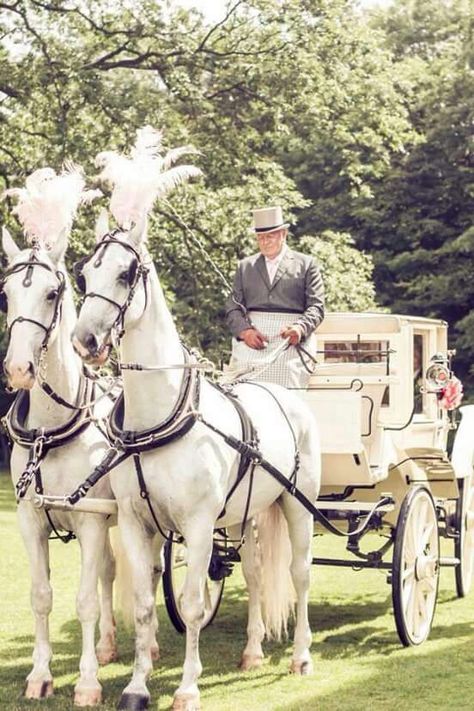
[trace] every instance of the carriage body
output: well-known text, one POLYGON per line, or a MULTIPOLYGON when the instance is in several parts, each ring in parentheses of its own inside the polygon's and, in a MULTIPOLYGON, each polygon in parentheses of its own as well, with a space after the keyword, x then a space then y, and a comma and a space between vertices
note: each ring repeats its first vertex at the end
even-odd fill
POLYGON ((329 313, 318 331, 318 365, 306 391, 301 393, 316 419, 320 434, 323 465, 321 494, 341 496, 347 487, 359 487, 367 492, 372 488, 376 497, 381 489, 391 491, 417 483, 425 484, 436 498, 455 499, 458 495, 457 476, 447 457, 448 434, 452 425, 448 413, 439 406, 436 393, 432 392, 423 377, 434 354, 447 352, 447 324, 440 320, 375 313, 329 313))
MULTIPOLYGON (((313 413, 320 433, 322 457, 322 486, 317 508, 347 533, 345 556, 339 559, 314 558, 314 564, 384 569, 391 584, 397 630, 403 645, 421 644, 428 636, 435 609, 440 566, 454 567, 458 596, 466 596, 472 584, 474 544, 474 496, 472 487, 474 406, 463 407, 461 425, 457 426, 452 413, 441 407, 439 392, 425 376, 436 355, 450 362, 446 321, 379 313, 328 313, 318 332, 318 365, 307 390, 301 393, 313 413), (440 553, 440 536, 450 540, 447 556, 440 553), (362 540, 369 531, 381 534, 382 545, 374 543, 378 536, 369 536, 370 543, 362 540), (452 453, 448 453, 448 435, 456 429, 452 453), (369 521, 377 501, 383 503, 369 521)), ((323 531, 317 523, 314 530, 323 531)))

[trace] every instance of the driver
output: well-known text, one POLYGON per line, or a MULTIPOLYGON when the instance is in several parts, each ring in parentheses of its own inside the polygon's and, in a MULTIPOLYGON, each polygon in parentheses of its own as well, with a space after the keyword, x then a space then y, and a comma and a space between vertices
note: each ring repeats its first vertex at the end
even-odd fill
POLYGON ((291 250, 286 243, 289 224, 284 222, 281 207, 275 206, 253 210, 254 229, 259 252, 240 261, 234 279, 233 291, 226 304, 226 317, 228 326, 233 336, 231 367, 240 368, 250 365, 262 364, 262 369, 255 375, 255 379, 273 382, 289 387, 306 388, 314 363, 296 348, 300 345, 310 353, 315 351, 314 331, 324 318, 324 290, 320 271, 313 257, 291 250), (272 365, 264 367, 272 352, 282 344, 282 339, 288 339, 290 346, 272 365))

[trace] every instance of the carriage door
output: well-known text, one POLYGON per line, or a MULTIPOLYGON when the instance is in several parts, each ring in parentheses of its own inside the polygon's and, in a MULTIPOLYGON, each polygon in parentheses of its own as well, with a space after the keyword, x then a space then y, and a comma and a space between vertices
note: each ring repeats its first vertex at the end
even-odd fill
POLYGON ((437 411, 436 398, 432 395, 427 394, 425 390, 426 386, 424 376, 429 365, 431 356, 436 352, 436 340, 434 330, 425 329, 421 330, 416 329, 413 335, 413 394, 414 420, 435 420, 437 417, 437 411))

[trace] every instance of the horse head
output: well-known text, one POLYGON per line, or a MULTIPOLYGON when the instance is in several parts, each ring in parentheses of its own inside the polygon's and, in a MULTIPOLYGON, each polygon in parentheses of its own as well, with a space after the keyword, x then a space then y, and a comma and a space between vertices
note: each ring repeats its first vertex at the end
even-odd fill
POLYGON ((147 298, 147 255, 144 245, 146 234, 146 218, 145 214, 130 230, 109 230, 107 213, 104 209, 99 216, 96 226, 96 246, 93 253, 74 266, 77 286, 84 295, 84 300, 73 335, 73 344, 76 351, 86 362, 100 365, 107 361, 114 336, 120 337, 126 329, 137 323, 146 308, 147 298))
POLYGON ((6 313, 9 338, 9 342, 4 364, 4 369, 10 387, 14 389, 31 389, 35 382, 42 355, 47 348, 56 339, 66 282, 65 270, 60 265, 64 254, 65 240, 60 238, 49 251, 36 245, 29 249, 21 250, 17 245, 6 228, 3 228, 2 243, 8 264, 1 283, 1 306, 6 313))

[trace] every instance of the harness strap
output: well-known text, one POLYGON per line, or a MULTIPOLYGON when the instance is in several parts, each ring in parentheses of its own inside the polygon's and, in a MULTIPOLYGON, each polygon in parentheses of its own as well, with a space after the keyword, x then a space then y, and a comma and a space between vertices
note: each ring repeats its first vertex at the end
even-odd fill
POLYGON ((314 519, 330 532, 341 537, 350 537, 360 534, 366 527, 369 521, 380 507, 392 502, 391 497, 385 497, 377 502, 363 524, 357 529, 348 533, 341 531, 328 520, 290 479, 285 476, 275 467, 263 457, 259 449, 251 446, 232 436, 226 434, 210 423, 201 418, 201 422, 217 434, 222 437, 227 444, 235 450, 252 458, 254 462, 255 466, 260 466, 266 471, 293 496, 313 515, 314 519))
POLYGON ((145 500, 154 522, 162 536, 165 540, 169 538, 169 533, 164 532, 157 518, 151 503, 150 496, 146 484, 141 463, 141 458, 139 453, 134 453, 133 458, 136 472, 139 485, 141 498, 145 500))
POLYGON ((121 454, 119 450, 113 445, 105 454, 102 460, 93 471, 78 488, 67 497, 68 502, 73 505, 86 495, 89 490, 102 478, 123 461, 128 458, 131 454, 130 452, 125 452, 121 454))
MULTIPOLYGON (((54 523, 48 510, 44 508, 45 515, 51 528, 55 535, 53 536, 50 535, 49 538, 51 540, 59 539, 62 543, 67 544, 72 540, 76 539, 76 534, 72 531, 68 531, 64 536, 59 532, 54 523)), ((36 493, 42 495, 44 491, 43 487, 40 467, 38 466, 35 472, 35 489, 36 493)))

